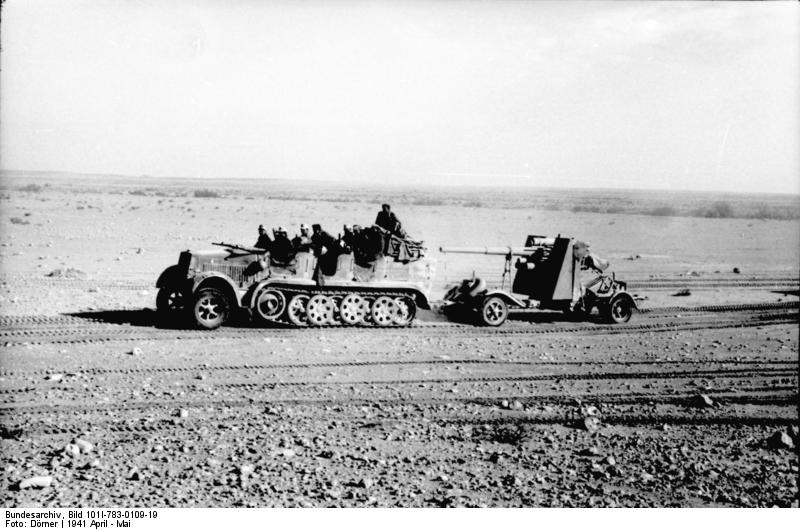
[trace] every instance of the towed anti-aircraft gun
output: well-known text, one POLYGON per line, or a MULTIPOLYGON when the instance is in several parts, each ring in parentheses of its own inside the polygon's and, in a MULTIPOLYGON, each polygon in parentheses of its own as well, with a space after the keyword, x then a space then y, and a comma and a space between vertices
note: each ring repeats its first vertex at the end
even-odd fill
POLYGON ((595 307, 608 322, 623 323, 629 320, 636 305, 625 283, 602 273, 608 267, 607 263, 589 253, 588 245, 570 238, 559 237, 551 238, 541 236, 529 235, 523 247, 440 247, 442 253, 479 254, 505 256, 502 287, 498 289, 488 289, 485 280, 473 277, 450 289, 445 296, 445 313, 454 309, 467 309, 475 312, 483 324, 491 326, 498 326, 504 323, 511 309, 543 309, 560 310, 576 316, 587 317, 595 307), (516 270, 511 285, 511 292, 505 290, 506 281, 512 271, 512 260, 517 258, 513 265, 516 270), (589 280, 582 282, 582 269, 588 269, 598 273, 589 280))

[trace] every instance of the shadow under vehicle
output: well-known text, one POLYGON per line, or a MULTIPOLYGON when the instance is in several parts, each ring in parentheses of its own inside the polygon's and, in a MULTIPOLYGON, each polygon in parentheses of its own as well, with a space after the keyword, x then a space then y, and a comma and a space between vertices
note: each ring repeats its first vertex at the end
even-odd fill
POLYGON ((242 312, 262 323, 278 323, 295 326, 361 325, 382 326, 407 326, 413 321, 417 308, 430 309, 428 298, 435 270, 435 261, 425 258, 421 243, 400 239, 373 226, 373 233, 379 242, 379 251, 367 258, 359 253, 341 253, 335 250, 318 257, 309 251, 301 251, 280 261, 263 249, 220 243, 218 249, 181 252, 178 263, 163 271, 156 284, 158 288, 157 309, 161 318, 172 319, 190 317, 201 328, 214 329, 222 325, 237 312, 242 312))
POLYGON ((599 274, 587 279, 582 272, 586 263, 591 261, 587 245, 570 238, 560 237, 550 238, 542 236, 528 235, 524 247, 440 247, 441 253, 478 254, 505 256, 505 265, 500 288, 488 288, 485 281, 473 276, 448 290, 444 298, 443 312, 454 317, 476 317, 480 323, 490 326, 501 326, 512 311, 535 309, 559 310, 578 318, 587 318, 596 307, 605 321, 612 323, 623 323, 629 321, 636 306, 634 299, 627 291, 627 284, 603 273, 599 269, 595 269, 599 274), (517 257, 513 265, 516 270, 511 285, 511 292, 506 290, 506 283, 512 271, 512 259, 517 257))

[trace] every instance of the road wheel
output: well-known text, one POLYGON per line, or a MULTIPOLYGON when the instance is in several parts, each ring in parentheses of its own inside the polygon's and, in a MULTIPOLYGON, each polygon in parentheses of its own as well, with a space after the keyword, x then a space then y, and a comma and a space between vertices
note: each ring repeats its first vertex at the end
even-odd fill
POLYGON ((611 323, 625 323, 629 321, 632 315, 633 309, 632 305, 628 299, 624 296, 618 296, 613 298, 609 304, 604 307, 604 316, 607 321, 611 323))
POLYGON ((286 308, 286 300, 284 294, 278 290, 269 288, 262 291, 258 296, 255 307, 256 316, 263 322, 273 322, 279 318, 286 308))
POLYGON ((213 288, 202 288, 195 294, 194 313, 195 321, 201 327, 209 330, 218 328, 227 321, 231 313, 230 303, 225 294, 218 290, 213 288))
POLYGON ((389 326, 394 323, 398 311, 396 302, 391 297, 385 296, 379 296, 372 305, 371 312, 372 318, 377 326, 389 326))
POLYGON ((506 320, 508 316, 508 307, 506 303, 501 297, 495 296, 488 296, 483 302, 480 314, 483 324, 494 327, 502 325, 506 320))
POLYGON ((185 311, 187 307, 187 297, 185 291, 174 287, 167 286, 161 288, 157 295, 156 303, 158 312, 167 315, 177 315, 185 311))
POLYGON ((416 309, 416 305, 413 299, 407 296, 401 296, 394 299, 397 308, 397 312, 394 323, 399 326, 409 326, 415 317, 416 309))
POLYGON ((310 325, 317 326, 321 326, 329 324, 333 322, 335 310, 335 305, 332 299, 325 295, 318 294, 311 297, 308 302, 306 308, 307 321, 310 325))
POLYGON ((362 323, 369 311, 369 304, 365 298, 357 294, 349 294, 341 300, 339 315, 343 323, 353 326, 362 323))
POLYGON ((306 310, 306 306, 309 300, 309 296, 302 294, 297 294, 292 297, 287 306, 286 315, 290 323, 296 326, 301 327, 307 326, 308 322, 306 310))

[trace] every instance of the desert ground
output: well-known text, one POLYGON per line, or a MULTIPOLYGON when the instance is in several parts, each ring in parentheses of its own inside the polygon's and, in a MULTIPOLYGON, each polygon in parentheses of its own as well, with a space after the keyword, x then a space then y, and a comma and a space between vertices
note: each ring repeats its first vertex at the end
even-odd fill
POLYGON ((798 501, 798 287, 800 275, 800 226, 797 197, 556 190, 461 190, 224 180, 202 181, 104 176, 12 173, 0 179, 0 361, 2 496, 5 506, 392 506, 415 507, 502 506, 619 507, 672 506, 797 507, 798 501), (498 330, 448 320, 436 311, 421 311, 412 327, 400 329, 325 328, 311 329, 260 328, 239 320, 213 332, 164 326, 155 316, 155 278, 185 250, 210 248, 212 242, 255 243, 257 225, 288 227, 291 236, 301 222, 320 223, 335 235, 344 223, 370 224, 383 201, 390 202, 411 236, 425 242, 438 267, 432 298, 471 273, 501 282, 502 260, 497 257, 442 255, 441 245, 522 245, 527 234, 568 235, 588 241, 636 296, 640 309, 627 324, 576 322, 555 313, 519 314, 498 330))

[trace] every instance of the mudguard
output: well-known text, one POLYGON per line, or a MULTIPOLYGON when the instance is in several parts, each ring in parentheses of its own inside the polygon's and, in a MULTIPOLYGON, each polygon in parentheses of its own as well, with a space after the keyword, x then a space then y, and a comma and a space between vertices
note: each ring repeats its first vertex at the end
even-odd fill
POLYGON ((482 294, 478 299, 483 300, 492 296, 496 296, 501 298, 510 306, 522 307, 526 307, 526 304, 522 301, 513 296, 506 292, 498 289, 489 290, 482 294))
POLYGON ((619 298, 623 298, 627 300, 631 307, 638 310, 636 303, 632 296, 626 292, 619 292, 613 296, 608 300, 608 304, 611 304, 615 300, 619 298))
POLYGON ((159 288, 165 287, 169 285, 174 285, 179 284, 187 280, 185 269, 179 265, 172 265, 164 270, 159 277, 156 283, 156 287, 159 288))
POLYGON ((209 271, 198 274, 194 277, 191 292, 193 294, 202 287, 213 285, 223 290, 228 295, 231 302, 240 306, 240 296, 239 291, 235 283, 227 276, 221 273, 214 271, 209 271))

